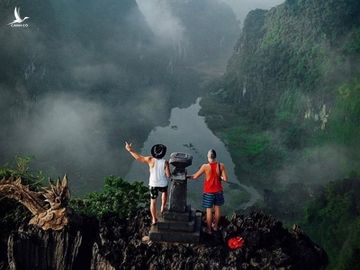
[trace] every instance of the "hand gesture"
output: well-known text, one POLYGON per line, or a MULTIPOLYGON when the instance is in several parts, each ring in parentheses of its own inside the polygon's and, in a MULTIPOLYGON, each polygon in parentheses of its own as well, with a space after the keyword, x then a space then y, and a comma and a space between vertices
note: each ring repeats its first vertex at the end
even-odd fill
POLYGON ((125 149, 130 152, 131 150, 132 152, 132 143, 129 144, 128 142, 125 142, 125 149))

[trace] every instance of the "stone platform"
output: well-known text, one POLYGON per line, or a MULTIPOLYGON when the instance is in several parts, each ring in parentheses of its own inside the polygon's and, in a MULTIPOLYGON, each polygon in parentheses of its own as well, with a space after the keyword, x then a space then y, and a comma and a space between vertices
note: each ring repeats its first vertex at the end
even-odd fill
POLYGON ((195 210, 187 210, 189 211, 176 213, 177 212, 164 212, 163 216, 159 217, 157 225, 151 227, 149 235, 150 240, 159 242, 173 242, 198 243, 200 239, 200 235, 202 214, 201 212, 195 212, 195 210))

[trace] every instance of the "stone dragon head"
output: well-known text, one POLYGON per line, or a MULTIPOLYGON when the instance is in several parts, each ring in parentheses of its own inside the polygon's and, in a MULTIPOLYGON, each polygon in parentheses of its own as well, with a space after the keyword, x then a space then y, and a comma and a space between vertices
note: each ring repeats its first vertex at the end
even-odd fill
POLYGON ((2 196, 14 199, 24 205, 33 215, 33 216, 29 223, 40 227, 45 230, 49 229, 60 230, 64 228, 68 223, 68 214, 69 210, 67 206, 70 196, 70 192, 69 192, 67 176, 65 175, 62 180, 58 179, 54 184, 50 179, 48 187, 43 188, 43 191, 36 192, 29 189, 29 186, 23 185, 20 177, 15 180, 13 177, 0 179, 0 196, 2 196))

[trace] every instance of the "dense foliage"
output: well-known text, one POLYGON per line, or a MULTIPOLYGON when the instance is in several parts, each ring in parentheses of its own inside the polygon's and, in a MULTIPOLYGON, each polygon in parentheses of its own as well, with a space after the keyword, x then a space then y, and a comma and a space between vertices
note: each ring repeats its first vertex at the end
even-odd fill
POLYGON ((103 190, 100 192, 95 192, 89 193, 84 199, 75 199, 71 201, 70 205, 76 212, 100 218, 107 216, 117 216, 123 218, 130 216, 133 213, 140 207, 144 207, 149 202, 149 196, 148 189, 140 182, 130 183, 118 177, 113 176, 105 177, 105 182, 103 190))
POLYGON ((330 117, 330 122, 328 134, 329 137, 339 143, 346 145, 350 147, 356 147, 357 152, 360 146, 359 142, 360 134, 360 83, 357 79, 349 83, 346 83, 339 87, 336 96, 335 104, 333 113, 330 117))
POLYGON ((330 269, 359 269, 360 263, 360 179, 352 178, 354 179, 346 179, 342 181, 332 182, 327 185, 322 195, 317 198, 307 207, 305 219, 303 220, 304 228, 310 236, 318 241, 321 246, 325 248, 331 260, 330 269))

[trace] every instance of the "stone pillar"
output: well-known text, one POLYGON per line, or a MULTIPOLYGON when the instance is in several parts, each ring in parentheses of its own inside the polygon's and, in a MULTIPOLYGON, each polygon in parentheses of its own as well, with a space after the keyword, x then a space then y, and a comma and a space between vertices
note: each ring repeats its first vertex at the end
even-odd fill
POLYGON ((181 170, 177 170, 176 167, 172 174, 171 179, 171 184, 169 197, 168 210, 174 212, 183 212, 186 210, 187 204, 187 186, 186 171, 185 169, 181 170))

